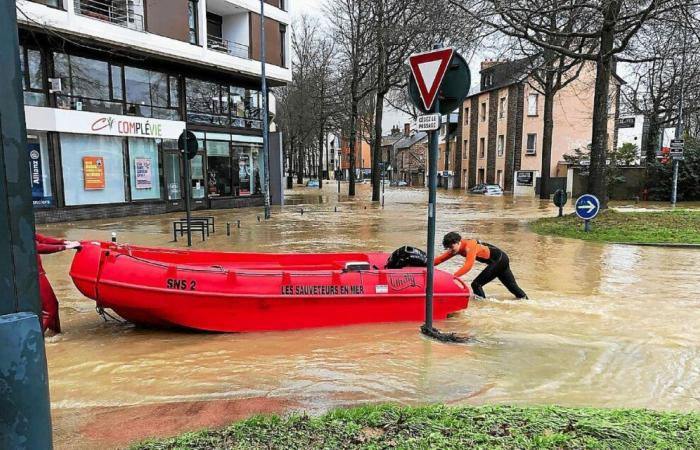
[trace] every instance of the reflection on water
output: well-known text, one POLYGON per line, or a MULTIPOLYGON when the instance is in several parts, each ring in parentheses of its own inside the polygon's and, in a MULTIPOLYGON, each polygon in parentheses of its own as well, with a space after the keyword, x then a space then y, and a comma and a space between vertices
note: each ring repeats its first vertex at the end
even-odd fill
MULTIPOLYGON (((527 230, 528 219, 557 213, 551 205, 529 198, 469 196, 458 192, 439 190, 438 234, 454 230, 492 242, 510 253, 514 273, 532 300, 515 302, 497 282, 485 288, 491 299, 473 302, 470 309, 438 324, 441 329, 474 335, 479 341, 469 345, 447 345, 422 338, 415 323, 387 324, 262 334, 211 334, 142 329, 103 321, 94 313, 94 303, 80 296, 67 276, 71 253, 44 256, 46 269, 60 300, 64 334, 47 341, 53 409, 130 405, 187 400, 263 397, 293 398, 310 410, 363 402, 427 403, 504 403, 647 407, 665 409, 700 409, 700 301, 696 295, 700 281, 700 251, 600 244, 534 235, 527 230)), ((290 252, 372 250, 390 251, 406 243, 425 248, 426 192, 418 189, 386 187, 386 208, 361 200, 369 198, 370 185, 358 185, 358 199, 338 198, 333 183, 323 189, 297 188, 287 196, 290 206, 273 209, 273 220, 258 224, 259 209, 216 211, 217 233, 204 244, 194 237, 194 248, 237 251, 290 252), (226 236, 225 222, 233 223, 231 237, 226 236)), ((42 233, 74 239, 106 239, 117 230, 120 242, 183 248, 184 242, 171 243, 170 222, 182 214, 40 226, 42 233)), ((446 266, 453 271, 462 262, 455 259, 446 266)))

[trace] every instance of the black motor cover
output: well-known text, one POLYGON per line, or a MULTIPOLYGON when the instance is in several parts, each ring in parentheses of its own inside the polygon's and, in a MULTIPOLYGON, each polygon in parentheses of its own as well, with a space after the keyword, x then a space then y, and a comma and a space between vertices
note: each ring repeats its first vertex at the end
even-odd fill
POLYGON ((398 269, 406 267, 427 267, 427 255, 423 250, 408 246, 403 246, 393 252, 387 261, 385 268, 390 269, 398 269))

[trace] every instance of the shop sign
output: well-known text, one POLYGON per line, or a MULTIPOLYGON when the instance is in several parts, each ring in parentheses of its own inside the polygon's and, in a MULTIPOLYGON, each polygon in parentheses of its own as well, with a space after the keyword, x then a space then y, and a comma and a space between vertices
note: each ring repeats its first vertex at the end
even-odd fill
POLYGON ((177 139, 186 127, 185 121, 177 121, 97 113, 84 111, 66 110, 52 108, 25 106, 25 112, 28 129, 81 134, 147 138, 177 139))
POLYGON ((517 173, 517 184, 520 186, 532 186, 533 184, 533 172, 531 171, 523 171, 517 173))
POLYGON ((87 156, 82 158, 83 163, 84 185, 84 190, 100 190, 105 188, 105 177, 104 158, 99 156, 87 156))
POLYGON ((152 168, 151 159, 143 158, 136 158, 134 162, 135 163, 136 183, 136 189, 152 189, 152 168))
POLYGON ((44 187, 43 174, 40 144, 30 143, 28 145, 30 164, 30 176, 31 180, 33 205, 37 207, 46 207, 52 205, 52 197, 48 197, 44 195, 44 187))

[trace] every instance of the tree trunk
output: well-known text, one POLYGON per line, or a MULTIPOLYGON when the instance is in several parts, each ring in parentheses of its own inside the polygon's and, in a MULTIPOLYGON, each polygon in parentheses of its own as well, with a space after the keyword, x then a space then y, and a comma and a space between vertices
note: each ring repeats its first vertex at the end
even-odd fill
POLYGON ((644 149, 642 149, 644 157, 647 163, 653 163, 656 159, 656 152, 659 147, 660 133, 660 127, 656 119, 655 114, 652 114, 649 118, 647 136, 644 149))
POLYGON ((608 140, 608 114, 609 88, 612 70, 612 53, 615 37, 615 23, 621 7, 621 2, 609 2, 605 8, 605 22, 601 30, 599 54, 596 63, 596 75, 594 99, 593 114, 592 146, 590 154, 590 171, 588 183, 588 193, 594 195, 600 200, 602 209, 607 207, 606 164, 608 140))
POLYGON ((554 120, 553 122, 554 89, 553 88, 553 76, 549 70, 545 76, 544 97, 544 122, 542 146, 542 157, 540 183, 540 199, 550 199, 550 194, 551 158, 552 151, 554 120))
POLYGON ((323 181, 323 147, 324 131, 324 127, 325 126, 321 125, 318 144, 319 148, 319 152, 318 169, 319 174, 318 178, 319 184, 319 189, 322 189, 323 181))
POLYGON ((356 163, 355 158, 355 150, 357 135, 357 125, 358 105, 358 101, 353 98, 351 105, 350 130, 349 145, 349 175, 348 179, 349 183, 349 187, 348 196, 355 196, 355 167, 356 163))
POLYGON ((300 145, 298 148, 297 172, 297 184, 303 185, 304 165, 304 157, 303 146, 300 145))
POLYGON ((372 201, 380 201, 381 190, 380 179, 380 173, 382 129, 383 105, 386 92, 385 86, 386 82, 386 49, 384 39, 384 0, 375 0, 376 8, 376 26, 377 60, 376 68, 377 74, 374 121, 374 142, 372 148, 371 166, 372 186, 372 201))

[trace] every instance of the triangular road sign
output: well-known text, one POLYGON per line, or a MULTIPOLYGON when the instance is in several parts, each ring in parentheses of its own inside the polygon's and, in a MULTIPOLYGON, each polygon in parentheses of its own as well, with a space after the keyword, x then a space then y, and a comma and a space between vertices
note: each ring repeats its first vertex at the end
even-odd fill
POLYGON ((444 48, 413 55, 409 58, 409 62, 413 76, 416 81, 422 100, 426 110, 430 111, 438 92, 450 62, 454 53, 454 49, 450 48, 444 48))

